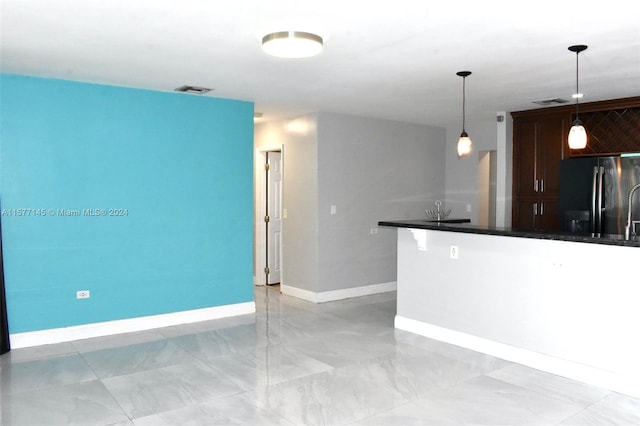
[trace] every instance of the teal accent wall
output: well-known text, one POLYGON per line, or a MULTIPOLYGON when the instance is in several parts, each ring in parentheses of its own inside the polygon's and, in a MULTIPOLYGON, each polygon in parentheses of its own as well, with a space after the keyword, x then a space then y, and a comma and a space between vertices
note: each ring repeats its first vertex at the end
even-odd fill
POLYGON ((197 309, 252 301, 253 199, 253 104, 248 102, 3 74, 0 81, 0 181, 5 277, 10 333, 17 333, 197 309), (90 290, 90 299, 76 300, 77 290, 90 290))

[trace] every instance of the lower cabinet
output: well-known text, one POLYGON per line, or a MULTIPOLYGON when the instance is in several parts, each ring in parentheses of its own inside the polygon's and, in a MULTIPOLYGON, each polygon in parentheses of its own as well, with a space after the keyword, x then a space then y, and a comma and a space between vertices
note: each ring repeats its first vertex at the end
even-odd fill
POLYGON ((559 202, 557 198, 519 198, 514 200, 513 209, 513 221, 516 225, 513 229, 524 231, 556 231, 560 229, 559 216, 558 212, 559 202))

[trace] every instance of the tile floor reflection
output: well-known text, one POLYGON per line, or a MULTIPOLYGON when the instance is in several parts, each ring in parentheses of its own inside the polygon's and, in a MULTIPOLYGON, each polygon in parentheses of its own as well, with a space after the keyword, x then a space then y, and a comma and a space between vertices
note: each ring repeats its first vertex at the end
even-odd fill
POLYGON ((80 341, 15 350, 0 357, 0 425, 434 425, 640 425, 640 400, 635 399, 405 332, 393 328, 396 300, 394 292, 321 304, 314 304, 282 295, 273 288, 255 288, 257 314, 80 341))

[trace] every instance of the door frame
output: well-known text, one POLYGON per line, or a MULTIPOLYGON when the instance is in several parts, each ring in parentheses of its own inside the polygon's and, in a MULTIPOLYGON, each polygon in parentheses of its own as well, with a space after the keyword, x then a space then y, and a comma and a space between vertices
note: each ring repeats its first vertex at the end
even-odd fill
MULTIPOLYGON (((284 188, 285 170, 284 172, 285 160, 284 146, 279 147, 261 149, 256 153, 255 184, 254 191, 255 195, 254 218, 254 285, 261 286, 265 285, 266 281, 264 271, 266 264, 267 247, 266 240, 267 237, 264 219, 267 213, 266 208, 267 197, 266 190, 266 175, 264 166, 267 160, 267 154, 270 152, 281 152, 281 162, 283 186, 282 196, 283 202, 285 197, 284 188)), ((284 281, 284 259, 281 252, 281 285, 284 281)), ((281 232, 284 237, 284 226, 282 226, 281 232)))

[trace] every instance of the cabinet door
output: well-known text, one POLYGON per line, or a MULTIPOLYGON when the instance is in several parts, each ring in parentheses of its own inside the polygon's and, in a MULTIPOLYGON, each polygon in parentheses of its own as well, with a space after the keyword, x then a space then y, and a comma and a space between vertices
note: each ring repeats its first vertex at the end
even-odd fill
POLYGON ((529 198, 523 199, 515 199, 513 205, 513 229, 520 231, 540 231, 551 232, 559 230, 558 211, 559 204, 557 199, 529 198))
POLYGON ((559 230, 559 203, 557 199, 543 199, 538 204, 538 214, 536 218, 536 229, 540 231, 551 232, 559 230))
POLYGON ((545 118, 537 122, 537 139, 539 166, 538 185, 538 192, 545 196, 559 196, 560 163, 563 157, 564 147, 568 131, 565 117, 559 116, 545 118))
POLYGON ((513 190, 515 196, 532 196, 536 195, 536 188, 535 183, 538 178, 537 161, 537 144, 536 140, 537 128, 536 121, 530 120, 515 120, 513 130, 513 151, 514 167, 513 171, 514 181, 514 186, 513 190))
POLYGON ((513 208, 512 226, 514 230, 523 231, 535 231, 537 228, 537 214, 538 204, 537 200, 527 199, 514 199, 513 208))

